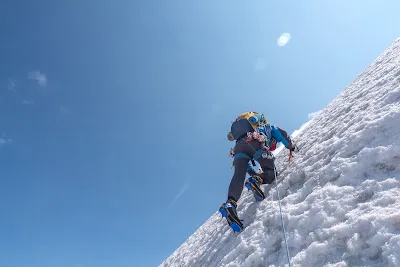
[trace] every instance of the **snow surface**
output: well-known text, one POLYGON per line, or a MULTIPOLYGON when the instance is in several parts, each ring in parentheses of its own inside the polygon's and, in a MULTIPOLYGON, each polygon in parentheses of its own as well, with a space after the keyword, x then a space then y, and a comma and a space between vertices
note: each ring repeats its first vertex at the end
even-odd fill
MULTIPOLYGON (((280 172, 278 188, 282 201, 282 208, 292 266, 323 266, 327 267, 368 266, 400 266, 400 49, 400 39, 398 39, 363 73, 322 111, 296 133, 296 141, 300 149, 292 162, 288 162, 286 148, 277 155, 277 168, 280 172)), ((247 226, 241 234, 233 233, 218 212, 213 215, 168 258, 159 266, 225 266, 229 267, 288 266, 288 262, 277 198, 277 188, 275 184, 262 186, 268 198, 262 202, 255 204, 252 194, 245 189, 238 205, 238 214, 247 226)), ((216 203, 217 210, 221 203, 216 203)))

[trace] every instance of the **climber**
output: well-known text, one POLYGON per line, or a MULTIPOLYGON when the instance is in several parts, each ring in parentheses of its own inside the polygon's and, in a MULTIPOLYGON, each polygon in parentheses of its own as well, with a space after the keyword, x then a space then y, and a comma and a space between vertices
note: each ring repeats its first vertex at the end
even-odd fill
POLYGON ((231 130, 228 134, 228 140, 236 142, 235 146, 230 153, 234 158, 234 173, 229 187, 227 203, 221 204, 220 211, 223 217, 227 217, 228 222, 233 229, 235 228, 240 231, 243 226, 236 213, 237 203, 241 195, 243 188, 243 183, 246 176, 246 172, 251 176, 246 182, 246 187, 252 191, 254 196, 257 201, 261 201, 265 198, 264 194, 260 187, 261 184, 270 184, 275 180, 276 172, 272 151, 276 149, 277 143, 281 142, 289 151, 294 151, 296 146, 292 142, 286 131, 273 125, 268 124, 263 114, 256 112, 246 112, 238 116, 231 126, 231 130), (254 171, 249 161, 257 160, 261 168, 259 172, 254 171))

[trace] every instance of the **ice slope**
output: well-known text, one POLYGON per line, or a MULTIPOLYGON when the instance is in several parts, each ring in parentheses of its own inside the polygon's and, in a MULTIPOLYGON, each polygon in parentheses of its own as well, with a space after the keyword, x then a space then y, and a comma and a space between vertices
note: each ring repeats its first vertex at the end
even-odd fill
MULTIPOLYGON (((283 216, 287 234, 292 266, 354 267, 359 266, 400 266, 400 38, 380 56, 349 86, 323 110, 303 128, 296 138, 300 150, 288 166, 286 149, 277 156, 277 168, 281 171, 278 189, 282 198, 283 216)), ((288 265, 280 218, 276 187, 275 183, 273 186, 263 186, 268 198, 260 203, 255 203, 251 194, 245 190, 239 203, 238 213, 248 226, 240 235, 233 233, 217 212, 213 215, 169 257, 159 266, 227 266, 231 267, 284 266, 288 265)), ((220 203, 216 203, 216 209, 220 203)))

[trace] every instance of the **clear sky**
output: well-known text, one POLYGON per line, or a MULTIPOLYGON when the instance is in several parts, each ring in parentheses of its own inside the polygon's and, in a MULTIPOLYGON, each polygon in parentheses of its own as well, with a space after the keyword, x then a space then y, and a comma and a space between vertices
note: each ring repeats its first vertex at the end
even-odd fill
POLYGON ((1 2, 0 15, 0 162, 2 173, 0 177, 0 266, 15 267, 99 267, 156 266, 167 257, 216 211, 225 198, 232 173, 228 151, 232 144, 225 139, 231 122, 238 114, 248 110, 262 111, 270 122, 292 132, 305 122, 309 113, 322 109, 400 35, 400 1, 316 1, 125 1, 83 1, 79 0, 59 1, 44 0, 34 1, 9 0, 1 2), (277 40, 284 33, 291 38, 285 46, 279 46, 277 40))

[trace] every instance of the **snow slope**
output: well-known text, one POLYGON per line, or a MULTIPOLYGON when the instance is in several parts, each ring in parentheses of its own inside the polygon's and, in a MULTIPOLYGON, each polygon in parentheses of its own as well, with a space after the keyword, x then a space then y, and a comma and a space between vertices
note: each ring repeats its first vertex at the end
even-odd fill
MULTIPOLYGON (((327 267, 366 266, 400 266, 400 39, 398 39, 363 73, 321 112, 307 124, 295 138, 300 149, 291 163, 287 161, 287 150, 282 150, 277 157, 277 168, 280 172, 278 188, 282 201, 282 208, 292 266, 323 266, 327 267)), ((168 258, 159 266, 224 266, 235 267, 288 266, 288 262, 277 198, 277 188, 275 184, 263 187, 268 199, 255 204, 252 194, 245 190, 238 204, 238 215, 248 227, 240 234, 233 233, 218 212, 213 215, 168 258)), ((217 210, 220 203, 216 203, 217 210)))

